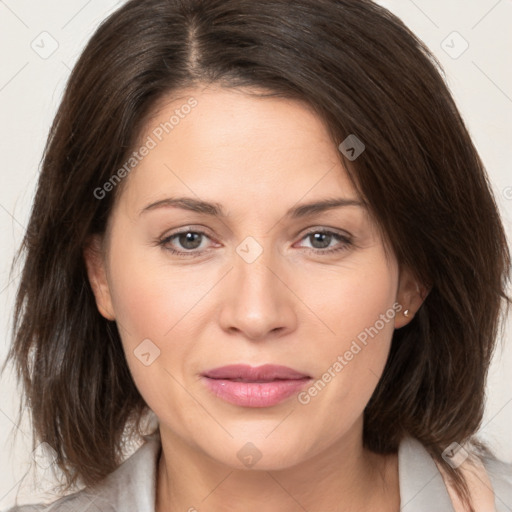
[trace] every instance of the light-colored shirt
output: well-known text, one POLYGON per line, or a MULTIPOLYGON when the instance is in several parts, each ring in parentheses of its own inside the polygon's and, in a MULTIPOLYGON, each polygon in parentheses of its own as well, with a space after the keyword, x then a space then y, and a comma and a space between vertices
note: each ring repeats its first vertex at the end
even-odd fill
MULTIPOLYGON (((160 439, 158 435, 145 438, 145 443, 129 458, 99 484, 92 488, 87 488, 48 504, 27 505, 13 508, 6 512, 155 512, 155 503, 158 460, 161 448, 160 439)), ((401 442, 398 452, 398 464, 401 512, 454 512, 454 508, 442 476, 434 461, 420 442, 410 437, 401 442)), ((496 512, 512 512, 512 464, 507 464, 496 459, 482 459, 482 461, 494 491, 495 508, 496 512)), ((193 503, 189 511, 195 511, 193 503)))

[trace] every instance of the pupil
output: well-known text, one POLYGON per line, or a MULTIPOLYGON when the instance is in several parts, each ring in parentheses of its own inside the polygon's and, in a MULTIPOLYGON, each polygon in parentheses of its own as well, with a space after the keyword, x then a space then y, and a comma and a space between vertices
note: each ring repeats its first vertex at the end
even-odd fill
POLYGON ((190 233, 181 234, 180 237, 180 243, 184 248, 189 249, 194 249, 198 247, 199 247, 200 243, 195 243, 200 239, 200 235, 197 233, 188 232, 190 233))

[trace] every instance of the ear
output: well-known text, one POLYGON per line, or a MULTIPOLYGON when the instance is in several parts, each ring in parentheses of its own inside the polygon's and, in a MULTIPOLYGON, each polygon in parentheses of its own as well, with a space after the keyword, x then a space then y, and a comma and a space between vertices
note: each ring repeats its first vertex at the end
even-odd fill
POLYGON ((109 320, 114 320, 115 317, 110 290, 107 279, 106 266, 103 248, 102 247, 102 238, 98 235, 94 235, 89 238, 83 253, 88 275, 89 281, 95 297, 98 310, 102 316, 109 320))
POLYGON ((409 268, 403 267, 400 270, 398 287, 396 300, 402 307, 395 317, 395 327, 396 329, 407 325, 412 319, 424 301, 431 289, 421 283, 420 283, 410 270, 409 268), (407 310, 408 312, 407 316, 403 315, 407 310))

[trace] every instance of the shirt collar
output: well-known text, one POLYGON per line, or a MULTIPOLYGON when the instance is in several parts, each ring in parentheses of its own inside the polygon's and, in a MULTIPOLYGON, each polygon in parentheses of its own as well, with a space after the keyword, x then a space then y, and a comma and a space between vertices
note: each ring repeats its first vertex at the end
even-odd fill
POLYGON ((130 510, 134 512, 155 512, 158 463, 160 457, 161 445, 159 432, 149 436, 144 436, 144 444, 131 456, 94 488, 89 495, 90 500, 102 505, 101 510, 115 511, 130 510))
POLYGON ((433 510, 447 512, 453 512, 454 509, 442 476, 433 459, 420 442, 412 437, 405 437, 400 444, 398 454, 398 460, 401 512, 429 512, 433 510))

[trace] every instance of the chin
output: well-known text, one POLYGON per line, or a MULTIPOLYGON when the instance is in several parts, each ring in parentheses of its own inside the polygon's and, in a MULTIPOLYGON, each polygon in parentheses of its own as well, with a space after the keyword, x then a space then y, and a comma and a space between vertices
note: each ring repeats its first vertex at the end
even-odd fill
POLYGON ((218 445, 224 449, 221 453, 210 453, 210 456, 220 463, 237 470, 268 471, 275 471, 284 470, 294 466, 304 461, 308 456, 304 448, 304 442, 300 438, 293 444, 288 436, 288 443, 283 444, 283 439, 277 437, 271 441, 262 437, 246 437, 242 440, 231 440, 229 444, 218 445), (301 451, 296 450, 300 447, 301 451))

